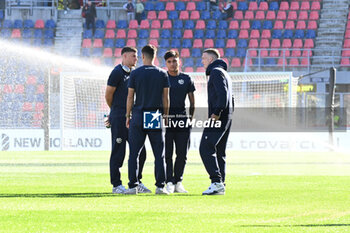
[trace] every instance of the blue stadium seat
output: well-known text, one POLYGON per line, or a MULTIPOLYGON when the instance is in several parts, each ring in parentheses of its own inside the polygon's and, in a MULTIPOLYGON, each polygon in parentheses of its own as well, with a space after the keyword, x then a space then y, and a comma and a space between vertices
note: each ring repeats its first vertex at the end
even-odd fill
POLYGON ((45 30, 44 34, 44 38, 49 39, 53 39, 54 38, 54 34, 53 30, 52 30, 48 29, 50 30, 45 30))
POLYGON ((272 29, 273 27, 272 21, 264 21, 263 25, 263 29, 272 29))
POLYGON ((100 39, 104 38, 104 30, 98 29, 95 31, 94 38, 99 38, 100 39))
POLYGON ((35 101, 38 102, 44 102, 44 94, 36 94, 35 97, 35 101))
POLYGON ((172 40, 171 41, 171 46, 169 47, 176 48, 180 48, 181 46, 181 41, 178 39, 174 39, 172 40))
POLYGON ((280 30, 274 30, 272 34, 272 38, 276 39, 280 39, 282 36, 282 31, 280 30))
POLYGON ((183 67, 193 67, 194 65, 194 63, 193 58, 185 58, 183 63, 183 67))
POLYGON ((277 11, 279 8, 278 2, 277 1, 275 2, 270 2, 269 5, 269 10, 273 11, 277 11))
POLYGON ((216 21, 214 20, 209 20, 207 23, 207 27, 205 28, 210 29, 216 29, 216 21))
POLYGON ((293 31, 292 30, 288 30, 288 29, 284 31, 283 36, 284 38, 289 39, 293 38, 293 31))
POLYGON ((242 58, 246 56, 246 49, 242 48, 238 48, 237 51, 237 52, 236 56, 240 58, 242 58))
POLYGON ((145 29, 141 29, 139 32, 139 38, 144 38, 142 39, 149 38, 149 30, 145 29))
POLYGON ((267 60, 265 66, 275 66, 276 64, 276 62, 274 58, 267 58, 267 60))
POLYGON ((164 39, 168 39, 171 37, 171 33, 170 30, 166 29, 162 29, 164 30, 161 30, 161 34, 160 37, 164 39))
POLYGON ((168 48, 170 44, 168 39, 162 39, 161 41, 160 39, 159 47, 164 48, 168 48))
POLYGON ((156 2, 154 9, 157 11, 164 11, 165 9, 164 3, 162 2, 156 2))
POLYGON ((40 46, 44 43, 42 43, 42 39, 40 38, 35 38, 33 42, 33 45, 36 46, 40 46))
POLYGON ((184 11, 186 8, 186 6, 184 2, 176 2, 175 5, 175 9, 178 11, 184 11))
POLYGON ((114 39, 105 39, 104 42, 104 47, 107 48, 113 48, 114 46, 114 39))
POLYGON ((196 10, 198 11, 202 11, 206 10, 206 6, 205 2, 197 2, 196 5, 196 10))
POLYGON ((15 28, 19 29, 23 27, 23 23, 22 20, 17 19, 17 20, 14 21, 13 28, 15 28))
POLYGON ((259 66, 260 64, 260 66, 264 65, 264 59, 262 58, 254 58, 256 59, 251 59, 253 60, 253 64, 257 66, 259 66))
POLYGON ((212 18, 216 20, 220 20, 221 19, 221 15, 222 15, 221 11, 214 11, 212 14, 212 18))
POLYGON ((176 29, 182 29, 183 28, 183 24, 182 20, 175 20, 173 24, 173 28, 176 29))
POLYGON ((102 48, 93 48, 92 53, 91 55, 95 57, 101 57, 103 53, 103 52, 102 48))
MULTIPOLYGON (((32 41, 32 39, 31 38, 22 38, 22 43, 27 45, 31 45, 32 41)), ((21 36, 23 37, 23 35, 21 36)))
POLYGON ((33 96, 35 94, 36 88, 34 85, 27 85, 25 89, 25 93, 27 97, 29 96, 33 96))
MULTIPOLYGON (((161 56, 163 56, 166 52, 168 49, 166 48, 160 48, 158 51, 158 55, 161 56)), ((161 60, 163 60, 162 58, 161 60)))
POLYGON ((90 48, 82 48, 81 53, 82 56, 85 57, 90 57, 90 48))
POLYGON ((237 42, 237 47, 240 48, 246 48, 248 45, 248 43, 246 39, 239 39, 238 44, 237 42))
POLYGON ((220 20, 218 25, 218 29, 227 29, 228 27, 228 22, 225 20, 220 20))
POLYGON ((12 21, 10 20, 4 20, 3 23, 3 28, 12 28, 12 21))
POLYGON ((119 29, 123 29, 128 28, 128 22, 125 20, 119 20, 117 23, 117 28, 119 29))
POLYGON ((196 59, 196 67, 203 67, 202 60, 203 59, 200 58, 196 59))
POLYGON ((215 47, 218 48, 224 48, 225 46, 225 40, 223 39, 217 39, 215 42, 215 47))
POLYGON ((108 66, 114 66, 113 58, 104 58, 104 64, 108 66))
POLYGON ((144 6, 144 8, 146 11, 150 11, 154 10, 154 4, 150 2, 146 2, 144 6))
POLYGON ((44 41, 44 45, 47 46, 53 46, 54 42, 53 43, 53 39, 49 38, 45 38, 44 41))
MULTIPOLYGON (((138 40, 137 41, 137 47, 141 48, 148 44, 148 43, 147 39, 140 39, 138 40)), ((141 50, 138 51, 141 52, 141 50)))
POLYGON ((168 12, 168 19, 172 20, 177 19, 178 19, 178 12, 176 11, 172 11, 168 12))
POLYGON ((307 30, 306 34, 306 38, 311 39, 312 39, 316 38, 316 34, 315 30, 307 30))
POLYGON ((192 46, 192 40, 190 39, 183 39, 182 44, 182 48, 191 48, 192 46))
POLYGON ((233 48, 227 48, 225 51, 225 56, 228 57, 235 57, 235 49, 233 48))
POLYGON ((295 33, 294 37, 299 39, 303 39, 304 37, 304 30, 296 30, 295 33))
POLYGON ((32 20, 28 19, 24 21, 24 23, 23 27, 26 28, 34 28, 34 22, 32 20))
POLYGON ((218 30, 217 34, 217 38, 221 39, 225 39, 227 37, 226 34, 226 30, 224 30, 220 29, 222 30, 218 30))
POLYGON ((200 15, 200 18, 204 20, 207 20, 211 18, 210 12, 208 11, 202 11, 200 15))
POLYGON ((193 48, 192 51, 191 55, 193 56, 191 57, 197 58, 202 56, 201 50, 198 48, 193 48))
POLYGON ((101 19, 96 20, 96 21, 95 25, 96 23, 96 28, 105 28, 105 22, 101 19))
POLYGON ((115 47, 120 48, 124 47, 126 44, 125 40, 123 39, 117 39, 116 42, 115 47))
POLYGON ((87 29, 89 30, 84 30, 83 34, 83 38, 85 39, 90 38, 92 38, 92 29, 87 29))
POLYGON ((5 38, 10 38, 11 34, 11 30, 6 28, 5 28, 3 29, 2 29, 0 33, 0 37, 5 38))
POLYGON ((22 34, 22 38, 25 38, 23 39, 28 38, 32 38, 33 34, 31 29, 23 29, 22 34))
POLYGON ((252 23, 251 28, 254 29, 260 30, 261 28, 261 22, 258 20, 254 20, 252 23))
POLYGON ((194 38, 197 39, 202 39, 204 36, 204 30, 196 30, 194 33, 194 38))
POLYGON ((184 28, 187 29, 193 29, 195 25, 194 21, 192 20, 186 20, 185 23, 184 28))
POLYGON ((228 39, 236 39, 238 36, 238 31, 236 30, 229 30, 228 33, 228 39))
POLYGON ((56 27, 55 21, 51 19, 50 19, 46 21, 45 24, 45 28, 49 28, 52 29, 56 27))
POLYGON ((4 11, 2 10, 0 10, 0 20, 3 20, 4 18, 4 11))
POLYGON ((237 10, 244 11, 248 10, 248 3, 246 2, 238 2, 237 10))
POLYGON ((206 30, 206 34, 205 38, 210 39, 214 39, 215 37, 215 30, 206 30))
POLYGON ((174 39, 178 39, 182 38, 182 34, 181 30, 177 29, 172 31, 174 32, 173 33, 172 38, 174 39))

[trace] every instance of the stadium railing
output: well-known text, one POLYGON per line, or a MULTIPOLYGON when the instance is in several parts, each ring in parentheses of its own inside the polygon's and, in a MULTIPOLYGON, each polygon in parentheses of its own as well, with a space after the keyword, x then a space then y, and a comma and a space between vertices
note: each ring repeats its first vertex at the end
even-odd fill
POLYGON ((53 15, 57 8, 58 2, 58 0, 5 0, 5 7, 7 11, 8 15, 11 15, 12 9, 24 9, 29 10, 29 14, 32 15, 33 13, 33 9, 50 9, 51 11, 51 15, 53 15))

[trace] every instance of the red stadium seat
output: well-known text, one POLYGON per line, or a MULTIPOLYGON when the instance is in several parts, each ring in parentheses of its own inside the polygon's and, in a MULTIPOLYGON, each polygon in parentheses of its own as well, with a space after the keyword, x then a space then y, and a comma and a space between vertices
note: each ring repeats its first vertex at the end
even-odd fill
POLYGON ((193 42, 193 48, 203 48, 203 44, 202 39, 195 39, 193 42))
POLYGON ((23 104, 22 111, 32 111, 33 109, 32 103, 28 102, 26 102, 23 104))
POLYGON ((153 20, 157 19, 157 15, 155 11, 148 11, 147 18, 149 20, 153 20))
POLYGON ((350 30, 346 30, 345 34, 345 38, 350 38, 350 30))
POLYGON ((34 27, 38 29, 41 29, 45 27, 45 24, 43 20, 42 19, 38 19, 37 21, 36 19, 35 26, 34 27))
POLYGON ((294 57, 301 57, 301 50, 299 49, 293 49, 292 52, 291 56, 294 57))
POLYGON ((282 11, 288 11, 289 9, 289 3, 285 1, 281 2, 280 5, 279 10, 282 11))
POLYGON ((13 29, 12 31, 11 38, 21 38, 21 33, 20 29, 13 29))
POLYGON ((126 46, 135 47, 136 47, 136 43, 135 39, 128 39, 126 45, 126 46))
POLYGON ((303 50, 302 57, 311 57, 312 55, 312 51, 308 49, 304 49, 306 50, 303 50))
POLYGON ((16 85, 14 89, 14 93, 19 93, 20 94, 24 93, 24 88, 25 90, 24 85, 20 84, 19 84, 17 85, 16 85))
POLYGON ((275 50, 271 50, 269 54, 270 57, 279 57, 279 50, 273 49, 275 50))
POLYGON ((303 1, 301 4, 300 10, 305 10, 306 11, 310 10, 310 2, 308 1, 303 1))
POLYGON ((82 46, 82 48, 91 48, 92 43, 91 40, 92 39, 83 39, 82 46))
POLYGON ((249 38, 249 35, 248 30, 240 30, 239 34, 239 38, 241 39, 245 39, 249 38))
POLYGON ((281 47, 280 40, 278 39, 272 39, 271 44, 271 48, 280 48, 281 47))
POLYGON ((253 30, 251 30, 250 37, 250 38, 255 39, 259 39, 260 37, 260 31, 255 29, 253 30))
POLYGON ((233 2, 232 0, 231 5, 232 5, 234 10, 237 10, 237 2, 233 2))
POLYGON ((151 26, 150 25, 148 20, 142 20, 140 24, 140 28, 143 29, 147 29, 151 26))
POLYGON ((258 43, 257 39, 250 39, 248 47, 251 48, 258 48, 258 43))
POLYGON ((313 30, 317 29, 317 22, 315 21, 310 21, 312 20, 308 21, 308 25, 307 29, 312 29, 313 30))
POLYGON ((204 44, 204 48, 213 48, 214 47, 214 43, 213 39, 205 39, 204 44))
POLYGON ((247 20, 242 20, 241 22, 240 29, 250 29, 250 22, 247 20))
POLYGON ((196 70, 196 72, 205 72, 205 68, 203 67, 197 67, 196 70))
POLYGON ((128 35, 126 36, 129 38, 137 38, 138 36, 137 35, 137 31, 133 29, 132 29, 128 31, 128 35))
POLYGON ((226 43, 226 48, 236 48, 236 40, 234 39, 228 39, 226 43))
POLYGON ((284 29, 283 22, 279 20, 276 20, 274 25, 274 29, 280 29, 280 30, 284 29))
POLYGON ((306 11, 300 11, 299 13, 298 20, 308 20, 308 12, 306 11))
MULTIPOLYGON (((295 29, 295 25, 294 21, 286 21, 285 29, 294 30, 295 29)), ((299 20, 298 22, 300 22, 299 20)))
POLYGON ((200 19, 200 15, 199 11, 192 11, 190 15, 190 19, 192 20, 196 20, 200 19))
POLYGON ((179 19, 184 20, 188 20, 189 18, 189 12, 187 11, 180 11, 179 19))
POLYGON ((266 11, 268 10, 268 3, 266 2, 260 2, 259 6, 259 10, 266 11))
POLYGON ((301 39, 294 39, 293 46, 293 48, 303 48, 303 43, 301 39))
POLYGON ((267 29, 266 29, 262 31, 261 38, 267 39, 271 38, 271 31, 267 29))
POLYGON ((183 38, 186 39, 192 39, 193 37, 193 31, 189 29, 188 29, 184 31, 183 38))
POLYGON ((313 3, 312 1, 311 10, 320 10, 321 9, 320 2, 314 1, 313 3))
POLYGON ((304 43, 304 48, 314 48, 314 43, 313 39, 306 39, 304 43))
POLYGON ((217 50, 218 50, 221 57, 222 57, 226 54, 224 54, 224 49, 222 48, 217 48, 217 50))
POLYGON ((121 57, 121 54, 122 48, 115 48, 114 53, 114 57, 121 57))
POLYGON ((121 29, 117 30, 116 38, 126 38, 126 31, 124 29, 121 29))
POLYGON ((35 76, 31 75, 30 75, 27 77, 26 84, 33 85, 37 83, 37 78, 35 76))
POLYGON ((112 57, 113 53, 111 48, 105 48, 103 52, 103 57, 112 57))
POLYGON ((253 11, 246 11, 245 14, 244 19, 249 20, 250 20, 254 19, 254 15, 253 11))
POLYGON ((264 20, 265 18, 265 12, 263 11, 257 11, 255 15, 255 19, 258 20, 264 20))
POLYGON ((158 14, 158 18, 159 20, 163 20, 168 19, 167 11, 160 11, 158 14))
POLYGON ((312 20, 319 20, 319 12, 317 11, 312 11, 311 10, 309 19, 312 20))
POLYGON ((283 50, 282 50, 280 55, 283 57, 290 57, 291 54, 289 49, 285 49, 283 50))
POLYGON ((10 85, 4 85, 4 87, 3 92, 6 93, 12 93, 12 86, 10 85))
POLYGON ((292 44, 291 39, 284 39, 282 43, 282 48, 291 48, 292 46, 292 44))
POLYGON ((103 44, 102 39, 94 39, 93 46, 93 48, 102 48, 103 46, 103 44))
POLYGON ((196 10, 196 6, 194 2, 188 2, 186 8, 187 11, 192 11, 196 10))
POLYGON ((137 29, 138 28, 138 24, 137 20, 130 20, 129 25, 129 29, 137 29))
POLYGON ((156 39, 150 39, 149 42, 149 44, 154 45, 156 47, 158 47, 158 40, 156 39))
POLYGON ((112 29, 116 28, 116 22, 113 20, 108 20, 106 26, 106 28, 112 29))
POLYGON ((168 11, 174 11, 175 9, 175 3, 173 2, 167 2, 166 5, 165 10, 168 11))
POLYGON ((289 62, 289 66, 299 66, 299 62, 298 58, 290 58, 289 62))
POLYGON ((253 49, 248 50, 248 53, 250 57, 257 57, 258 55, 257 50, 253 49))
POLYGON ((114 64, 117 65, 122 63, 122 58, 116 58, 114 64))
POLYGON ((294 11, 298 11, 300 7, 299 6, 299 2, 297 1, 291 1, 290 8, 289 10, 294 11))
POLYGON ((193 68, 194 67, 186 67, 184 71, 185 72, 190 73, 194 71, 193 68))
POLYGON ((164 20, 163 23, 162 29, 172 29, 172 21, 170 20, 164 20))
POLYGON ((286 20, 287 16, 286 15, 286 11, 279 11, 277 14, 277 15, 276 19, 279 20, 286 20))
POLYGON ((280 66, 285 66, 289 63, 287 63, 287 59, 279 58, 277 63, 279 67, 280 66))
POLYGON ((39 112, 43 111, 44 107, 44 103, 42 102, 39 102, 35 103, 35 112, 39 112))
POLYGON ((39 94, 43 94, 45 92, 45 88, 44 84, 39 84, 41 85, 37 85, 36 88, 36 92, 34 93, 39 94))
POLYGON ((232 20, 231 22, 230 20, 229 29, 239 29, 239 25, 238 21, 234 20, 232 20))
POLYGON ((150 35, 149 37, 152 38, 159 39, 159 30, 151 30, 150 35))
POLYGON ((205 29, 206 25, 205 26, 205 21, 203 20, 197 20, 196 24, 195 29, 205 29))
POLYGON ((301 66, 309 66, 310 64, 310 60, 307 58, 302 58, 301 62, 301 66))
POLYGON ((181 48, 180 57, 181 57, 185 58, 190 57, 190 52, 188 48, 183 48, 182 50, 181 48))
POLYGON ((288 16, 288 20, 296 20, 297 18, 297 12, 295 11, 289 11, 288 16))
POLYGON ((306 25, 305 21, 298 21, 297 24, 296 29, 301 30, 302 30, 306 29, 306 25))
POLYGON ((341 66, 350 66, 350 63, 349 58, 342 58, 341 61, 341 66))
POLYGON ((151 24, 151 28, 156 29, 160 29, 161 27, 160 21, 158 20, 153 20, 151 24))
POLYGON ((235 68, 240 67, 241 67, 241 60, 238 58, 233 58, 231 62, 231 67, 235 68))
POLYGON ((268 57, 268 51, 266 49, 262 49, 258 51, 260 52, 259 53, 260 57, 268 57))
POLYGON ((260 44, 260 46, 258 47, 263 48, 269 48, 270 46, 269 40, 267 39, 261 39, 260 44))
POLYGON ((249 5, 249 9, 250 11, 254 11, 258 10, 258 7, 257 2, 250 2, 249 5))
POLYGON ((110 30, 106 30, 105 37, 106 38, 114 38, 115 37, 115 33, 114 30, 108 29, 110 30))
POLYGON ((275 11, 268 11, 266 15, 266 19, 269 20, 275 20, 276 19, 276 15, 275 11))
POLYGON ((234 19, 238 20, 242 20, 243 18, 243 12, 238 10, 239 11, 235 11, 234 15, 234 19))

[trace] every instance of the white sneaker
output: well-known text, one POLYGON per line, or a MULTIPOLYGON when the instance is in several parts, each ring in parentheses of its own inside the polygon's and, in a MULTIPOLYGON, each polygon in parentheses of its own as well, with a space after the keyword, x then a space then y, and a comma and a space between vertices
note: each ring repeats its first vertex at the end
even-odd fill
POLYGON ((120 186, 114 187, 113 186, 112 193, 117 194, 125 194, 123 193, 127 190, 126 189, 123 185, 118 185, 120 186))
POLYGON ((126 190, 125 190, 124 194, 129 195, 137 195, 138 194, 138 190, 137 187, 133 187, 135 188, 130 188, 126 190))
POLYGON ((155 194, 160 195, 169 195, 169 192, 164 188, 156 188, 155 193, 155 194))
POLYGON ((202 195, 224 195, 225 193, 225 185, 224 187, 223 183, 215 182, 211 184, 208 189, 203 192, 202 195))
POLYGON ((166 186, 166 191, 167 189, 168 193, 174 193, 175 189, 175 186, 172 182, 168 182, 166 186))
POLYGON ((178 182, 175 186, 175 192, 178 193, 188 193, 188 191, 186 191, 182 183, 183 182, 178 182))
POLYGON ((138 194, 139 193, 152 193, 151 190, 150 190, 142 183, 140 183, 137 187, 138 194))

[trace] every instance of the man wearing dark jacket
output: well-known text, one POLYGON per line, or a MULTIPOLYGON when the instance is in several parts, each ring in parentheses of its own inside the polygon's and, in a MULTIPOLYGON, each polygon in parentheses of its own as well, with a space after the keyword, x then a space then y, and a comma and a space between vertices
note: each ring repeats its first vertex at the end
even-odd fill
POLYGON ((226 155, 225 151, 231 125, 231 120, 233 109, 232 85, 230 76, 227 72, 227 65, 220 57, 218 50, 214 49, 206 49, 203 53, 202 58, 202 62, 206 71, 206 75, 209 76, 207 85, 208 99, 208 117, 213 121, 220 121, 221 123, 220 127, 209 127, 204 129, 199 149, 202 160, 211 180, 211 184, 209 188, 201 194, 206 195, 221 195, 225 194, 225 184, 226 155))
POLYGON ((90 25, 92 25, 93 34, 95 31, 95 27, 96 29, 95 22, 95 18, 97 17, 95 5, 89 0, 88 0, 86 5, 83 8, 83 12, 85 16, 86 21, 86 25, 87 29, 90 29, 90 25))

